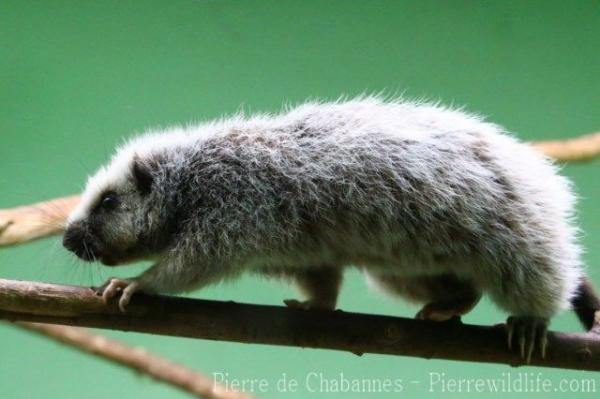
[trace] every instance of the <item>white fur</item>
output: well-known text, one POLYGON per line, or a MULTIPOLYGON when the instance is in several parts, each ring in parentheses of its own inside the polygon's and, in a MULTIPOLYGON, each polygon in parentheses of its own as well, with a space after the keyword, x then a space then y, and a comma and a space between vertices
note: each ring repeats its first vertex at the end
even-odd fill
MULTIPOLYGON (((246 167, 241 172, 259 170, 263 157, 294 185, 301 187, 297 198, 290 199, 289 210, 299 209, 306 203, 320 203, 314 210, 323 214, 323 241, 298 246, 296 251, 270 248, 269 243, 284 239, 293 240, 301 223, 299 215, 283 224, 271 210, 277 206, 276 192, 264 179, 248 178, 258 198, 239 199, 248 203, 223 203, 222 208, 206 211, 206 220, 190 222, 191 237, 182 236, 180 245, 174 248, 146 276, 148 290, 176 291, 219 279, 213 277, 202 279, 192 263, 213 262, 207 259, 188 261, 202 252, 222 256, 232 264, 222 268, 224 276, 236 270, 275 266, 292 269, 321 262, 353 263, 364 267, 375 280, 390 275, 408 276, 439 273, 440 269, 473 279, 482 290, 488 291, 499 305, 513 313, 549 317, 568 306, 582 276, 579 247, 576 242, 576 229, 571 221, 575 200, 569 183, 545 157, 516 140, 499 127, 471 114, 430 104, 398 101, 385 102, 376 97, 362 97, 353 100, 331 103, 306 103, 277 115, 236 116, 212 122, 151 132, 132 140, 120 148, 109 164, 90 178, 80 204, 70 217, 70 223, 87 218, 99 194, 108 188, 122 186, 131 176, 130 168, 134 155, 143 158, 158 154, 166 155, 172 168, 185 173, 189 154, 203 153, 207 142, 220 142, 219 154, 242 150, 246 167), (450 215, 446 223, 482 236, 477 250, 470 249, 459 237, 451 239, 452 228, 436 222, 418 227, 423 234, 421 243, 409 242, 407 230, 397 216, 404 205, 384 185, 377 194, 376 181, 390 180, 410 195, 422 224, 442 211, 450 215), (373 211, 381 220, 377 231, 367 232, 364 219, 347 215, 348 231, 329 230, 332 200, 356 209, 357 215, 373 211), (298 125, 317 134, 314 145, 300 146, 298 125), (396 170, 401 164, 419 184, 412 184, 396 170), (298 167, 287 158, 291 152, 303 166, 298 167), (502 280, 508 276, 513 287, 502 287, 502 280), (340 191, 332 191, 326 181, 331 181, 340 191), (239 136, 250 144, 238 147, 239 136), (507 225, 494 225, 507 216, 507 225), (185 249, 187 254, 181 257, 173 256, 185 249), (485 220, 491 213, 497 220, 485 220), (422 186, 427 194, 417 192, 422 186)), ((239 189, 235 182, 221 182, 233 192, 239 189)))

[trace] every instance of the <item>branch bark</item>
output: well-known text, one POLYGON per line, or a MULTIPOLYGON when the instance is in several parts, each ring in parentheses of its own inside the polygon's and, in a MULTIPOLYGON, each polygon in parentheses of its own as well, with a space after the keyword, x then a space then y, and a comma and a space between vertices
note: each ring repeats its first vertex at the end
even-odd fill
POLYGON ((62 233, 67 217, 71 211, 79 201, 79 196, 72 196, 60 198, 52 200, 10 209, 0 210, 0 247, 13 245, 26 242, 45 237, 62 233))
POLYGON ((540 141, 532 143, 533 147, 539 150, 548 156, 560 162, 583 162, 592 160, 600 155, 600 132, 581 136, 572 139, 547 141, 540 141))
POLYGON ((125 344, 115 340, 74 327, 24 322, 15 322, 14 324, 24 329, 53 339, 82 351, 105 359, 116 364, 130 368, 195 396, 208 399, 252 399, 248 394, 228 389, 216 383, 210 378, 193 370, 150 353, 142 348, 132 348, 125 344))
MULTIPOLYGON (((503 325, 489 327, 463 324, 458 322, 440 323, 394 317, 352 313, 309 311, 272 306, 255 305, 160 296, 135 295, 126 313, 120 312, 116 303, 104 304, 91 288, 54 285, 32 282, 20 282, 0 279, 0 318, 13 321, 25 321, 91 327, 192 338, 248 343, 316 348, 346 351, 356 354, 370 353, 506 364, 515 366, 523 364, 517 352, 508 352, 503 325)), ((600 337, 591 333, 567 333, 549 332, 549 348, 545 360, 535 356, 530 364, 537 366, 600 371, 600 337)))

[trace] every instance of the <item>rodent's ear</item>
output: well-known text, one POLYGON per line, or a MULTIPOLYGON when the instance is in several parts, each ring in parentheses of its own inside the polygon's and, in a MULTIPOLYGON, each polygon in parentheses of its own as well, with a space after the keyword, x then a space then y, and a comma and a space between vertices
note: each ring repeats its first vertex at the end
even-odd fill
POLYGON ((146 194, 150 192, 154 178, 152 172, 153 167, 152 162, 143 159, 136 154, 133 158, 133 161, 131 167, 132 173, 136 187, 142 194, 146 194))

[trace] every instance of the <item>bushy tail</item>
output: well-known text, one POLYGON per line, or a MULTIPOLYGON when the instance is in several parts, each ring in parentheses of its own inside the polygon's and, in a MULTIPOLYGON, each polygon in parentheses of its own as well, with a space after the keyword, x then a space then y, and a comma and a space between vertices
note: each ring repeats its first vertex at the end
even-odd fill
POLYGON ((596 312, 600 311, 600 298, 594 287, 592 282, 586 277, 584 277, 581 282, 577 293, 571 301, 572 306, 580 321, 588 331, 591 330, 594 325, 595 317, 596 312))

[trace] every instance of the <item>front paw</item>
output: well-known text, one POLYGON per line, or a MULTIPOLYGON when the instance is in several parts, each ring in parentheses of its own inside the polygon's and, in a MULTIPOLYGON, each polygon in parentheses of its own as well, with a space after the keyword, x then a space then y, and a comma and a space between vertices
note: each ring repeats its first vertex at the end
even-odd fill
POLYGON ((97 293, 102 296, 105 303, 108 303, 110 299, 115 298, 120 291, 121 295, 119 299, 119 307, 122 312, 126 312, 126 308, 130 301, 133 294, 140 290, 140 284, 135 278, 131 279, 123 279, 111 278, 96 290, 97 293))

